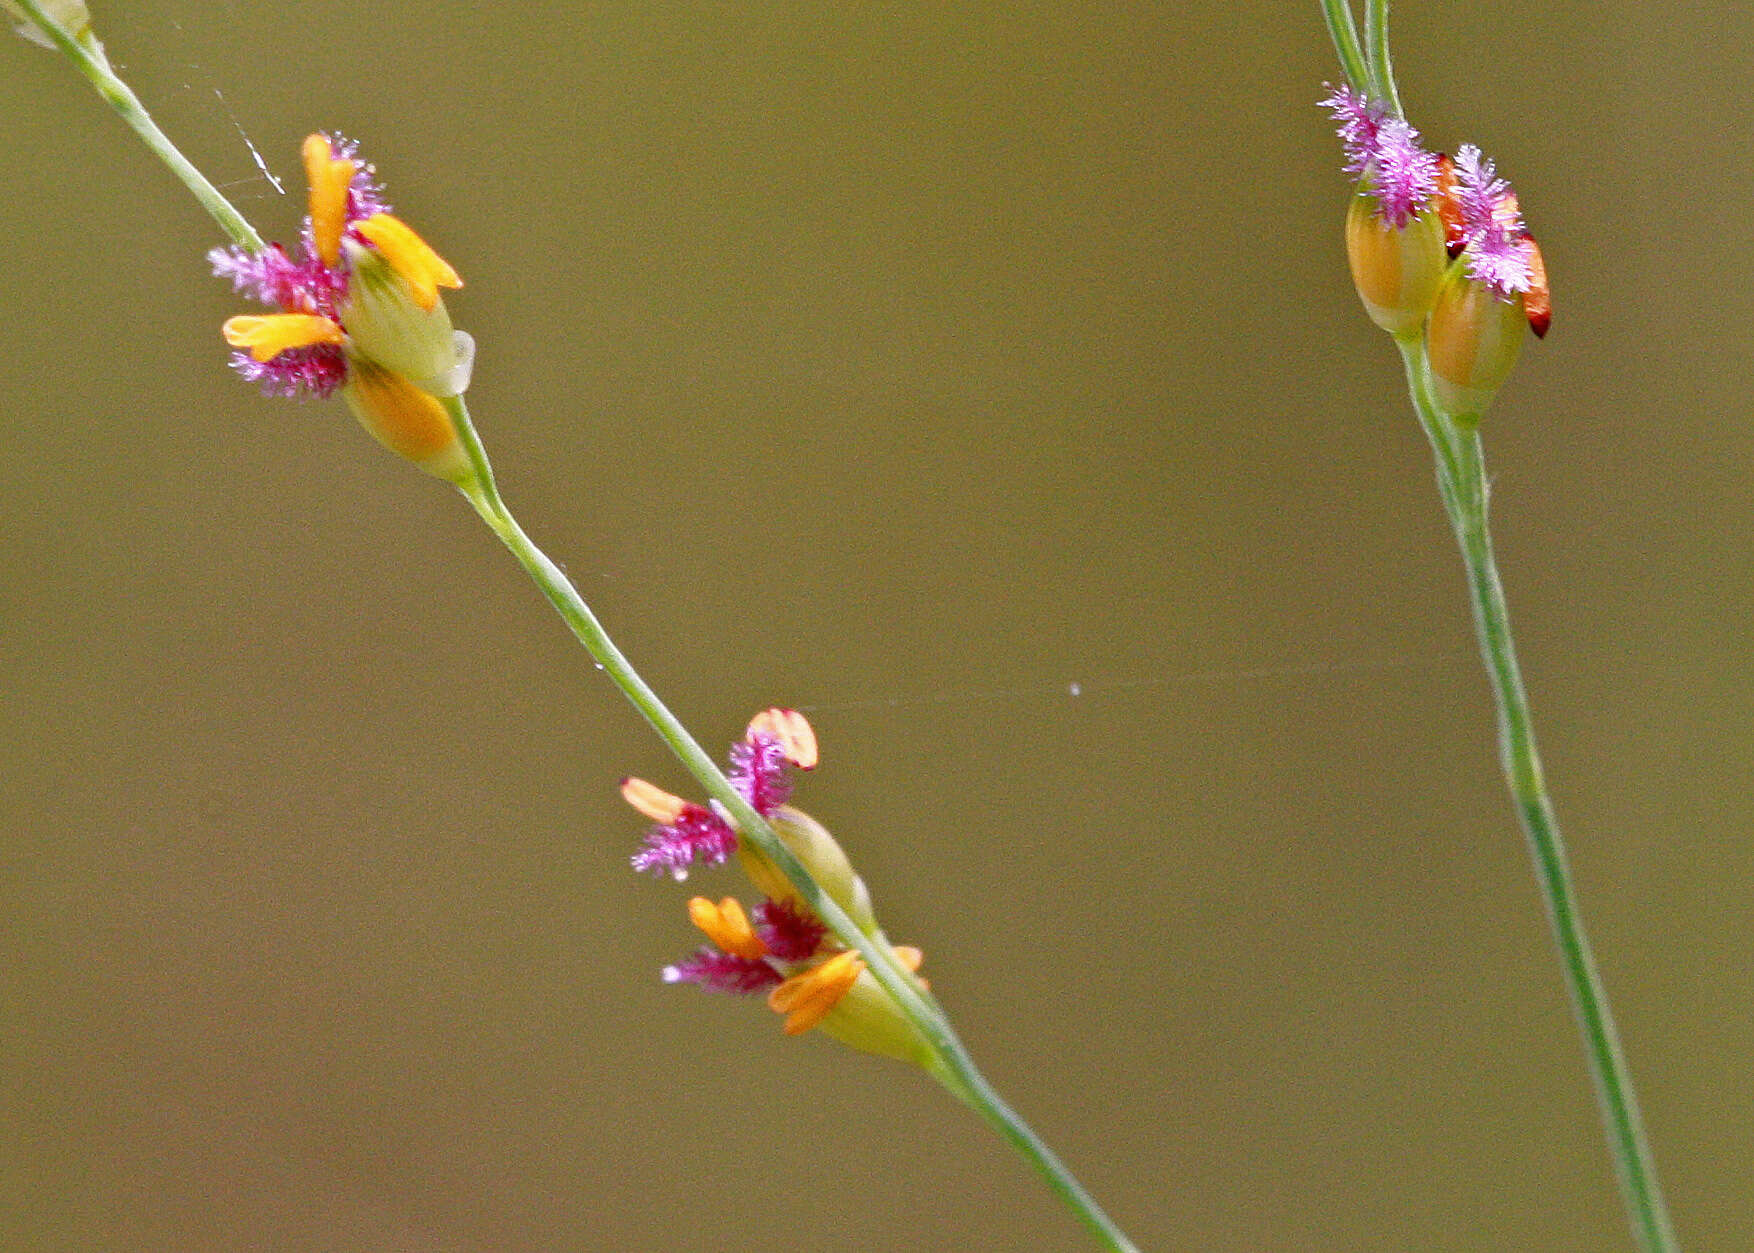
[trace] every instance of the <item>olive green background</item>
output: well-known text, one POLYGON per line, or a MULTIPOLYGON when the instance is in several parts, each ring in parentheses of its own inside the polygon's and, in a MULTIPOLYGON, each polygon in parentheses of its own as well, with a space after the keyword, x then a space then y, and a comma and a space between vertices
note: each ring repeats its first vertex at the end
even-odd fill
MULTIPOLYGON (((466 275, 451 312, 481 343, 471 401, 511 501, 658 689, 716 753, 767 703, 808 710, 825 752, 797 799, 838 833, 990 1075, 1145 1247, 1157 1250, 1609 1250, 1629 1247, 1528 861, 1501 786, 1459 570, 1389 342, 1363 318, 1343 270, 1340 152, 1314 102, 1337 72, 1316 5, 192 4, 102 6, 109 50, 165 126, 271 238, 291 239, 303 203, 297 141, 318 126, 361 137, 397 208, 466 275), (258 175, 240 128, 291 194, 258 175)), ((658 969, 694 946, 681 887, 627 871, 643 825, 614 792, 627 772, 687 792, 686 779, 456 496, 371 445, 339 404, 264 402, 226 371, 218 323, 246 307, 205 272, 214 226, 57 56, 0 40, 0 420, 6 459, 0 569, 0 1248, 62 1250, 937 1250, 1089 1247, 1019 1158, 916 1072, 780 1030, 760 1004, 662 986, 658 969)), ((1480 142, 1515 182, 1550 265, 1557 313, 1486 420, 1502 554, 1560 814, 1683 1238, 1693 1250, 1754 1248, 1754 936, 1754 716, 1747 125, 1754 18, 1744 6, 1400 5, 1396 45, 1404 101, 1434 146, 1480 142)), ((686 887, 747 893, 730 869, 686 887)))

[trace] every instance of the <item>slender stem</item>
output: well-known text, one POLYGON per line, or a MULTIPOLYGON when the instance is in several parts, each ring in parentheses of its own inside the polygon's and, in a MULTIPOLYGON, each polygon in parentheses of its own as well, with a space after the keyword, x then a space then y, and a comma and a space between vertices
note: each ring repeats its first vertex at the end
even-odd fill
POLYGON ((1581 1035, 1627 1213, 1641 1248, 1654 1252, 1678 1249, 1608 999, 1588 941, 1564 847, 1544 777, 1488 525, 1489 488, 1478 430, 1470 426, 1452 426, 1459 481, 1451 483, 1452 521, 1467 571, 1478 641, 1497 704, 1501 766, 1524 832, 1581 1035))
POLYGON ((862 931, 837 903, 825 893, 759 813, 754 810, 623 655, 566 575, 529 539, 501 497, 482 444, 460 396, 444 401, 475 470, 474 480, 460 488, 478 514, 508 548, 612 682, 640 712, 693 776, 731 815, 740 833, 784 872, 808 904, 846 946, 857 949, 873 974, 926 1042, 935 1062, 929 1069, 948 1090, 969 1105, 1036 1168, 1050 1186, 1106 1248, 1126 1253, 1136 1248, 1059 1159, 981 1074, 940 1008, 886 944, 862 931))
POLYGON ((1361 47, 1351 7, 1350 0, 1322 0, 1323 10, 1328 29, 1346 76, 1354 88, 1368 93, 1371 89, 1371 78, 1361 47))
POLYGON ((1370 94, 1388 104, 1396 117, 1404 117, 1393 74, 1388 38, 1387 0, 1366 0, 1365 21, 1366 58, 1371 74, 1370 94))
POLYGON ((193 164, 181 154, 169 138, 160 130, 134 92, 115 74, 99 41, 88 30, 77 36, 70 34, 45 13, 35 0, 14 0, 37 27, 72 61, 79 71, 196 198, 234 243, 255 252, 264 249, 264 241, 251 225, 193 164))
POLYGON ((1407 336, 1397 336, 1396 343, 1403 359, 1409 392, 1423 429, 1433 450, 1438 486, 1447 512, 1453 523, 1461 506, 1455 495, 1461 472, 1453 437, 1453 425, 1441 419, 1431 393, 1427 358, 1423 347, 1422 332, 1407 336))
POLYGON ((1631 1079, 1606 994, 1588 942, 1559 828, 1546 786, 1488 524, 1489 485, 1477 426, 1453 419, 1436 407, 1430 390, 1427 358, 1418 339, 1398 340, 1407 369, 1410 396, 1435 453, 1438 484, 1466 568, 1477 638, 1497 707, 1501 767, 1523 830, 1579 1029, 1624 1203, 1640 1247, 1653 1253, 1668 1253, 1678 1247, 1662 1195, 1631 1079))

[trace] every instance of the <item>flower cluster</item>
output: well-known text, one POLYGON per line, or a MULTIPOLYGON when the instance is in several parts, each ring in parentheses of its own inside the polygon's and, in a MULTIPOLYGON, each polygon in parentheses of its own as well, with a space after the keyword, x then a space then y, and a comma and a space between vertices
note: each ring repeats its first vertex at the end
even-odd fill
MULTIPOLYGON (((692 863, 721 864, 738 848, 737 831, 715 810, 676 798, 639 779, 626 779, 621 787, 628 802, 659 824, 646 835, 645 848, 631 859, 635 870, 668 872, 678 880, 685 879, 692 863)), ((727 778, 738 792, 763 818, 771 818, 791 796, 790 768, 812 770, 818 758, 814 733, 807 720, 795 711, 770 709, 752 719, 744 740, 732 747, 727 778)))
POLYGON ((1551 320, 1550 295, 1541 251, 1525 227, 1515 193, 1475 145, 1463 145, 1453 159, 1422 149, 1417 131, 1378 102, 1348 87, 1339 87, 1320 102, 1333 114, 1346 154, 1345 168, 1359 180, 1346 225, 1349 262, 1359 294, 1371 319, 1400 338, 1425 337, 1436 398, 1457 420, 1477 420, 1520 354, 1522 325, 1544 337, 1551 320))
POLYGON ((467 385, 473 350, 468 336, 453 329, 438 289, 461 287, 457 273, 408 226, 390 213, 371 165, 360 160, 355 143, 327 134, 314 134, 306 138, 301 152, 311 192, 297 256, 275 243, 258 252, 239 247, 214 249, 208 256, 215 273, 279 312, 232 317, 223 327, 235 370, 273 396, 342 394, 367 430, 393 451, 454 482, 470 473, 454 427, 439 400, 459 394, 467 385))
MULTIPOLYGON (((839 944, 783 872, 746 840, 721 810, 680 799, 641 779, 622 781, 623 799, 655 823, 632 862, 636 869, 685 878, 694 863, 719 864, 734 854, 764 899, 748 911, 736 898, 693 898, 687 907, 690 919, 712 943, 662 971, 666 982, 696 984, 707 990, 745 994, 766 993, 768 1007, 784 1016, 787 1035, 816 1028, 852 1047, 925 1065, 931 1060, 924 1042, 870 973, 858 953, 839 944)), ((792 768, 811 770, 818 758, 815 734, 801 713, 771 708, 757 715, 733 750, 727 776, 736 790, 766 821, 820 887, 874 942, 888 944, 877 926, 866 887, 831 834, 815 820, 789 804, 792 768)), ((916 971, 922 960, 920 950, 903 946, 891 949, 905 968, 916 971)))

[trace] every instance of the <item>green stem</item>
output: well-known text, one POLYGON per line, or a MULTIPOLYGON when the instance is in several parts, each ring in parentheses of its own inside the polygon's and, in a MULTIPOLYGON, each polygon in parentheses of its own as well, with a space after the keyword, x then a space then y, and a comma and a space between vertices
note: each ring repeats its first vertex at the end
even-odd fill
POLYGON ((1546 786, 1487 520, 1489 488, 1478 430, 1467 426, 1457 431, 1461 478, 1454 491, 1460 509, 1451 517, 1467 571, 1478 639, 1497 704, 1501 766, 1524 832, 1581 1035, 1628 1217, 1642 1249, 1658 1252, 1678 1249, 1609 1001, 1587 938, 1561 834, 1546 786))
POLYGON ((1371 89, 1371 78, 1361 47, 1349 0, 1322 0, 1324 17, 1345 75, 1354 88, 1368 93, 1371 89))
POLYGON ((114 73, 100 42, 87 30, 76 36, 66 31, 43 11, 35 0, 14 0, 37 27, 73 62, 77 69, 206 209, 233 243, 253 251, 261 251, 266 245, 254 228, 199 170, 191 164, 157 126, 132 89, 114 73))
POLYGON ((969 1105, 1037 1169, 1049 1185, 1107 1249, 1130 1252, 1136 1248, 1059 1159, 981 1074, 940 1008, 887 946, 866 933, 825 893, 760 814, 755 811, 626 659, 566 575, 527 537, 499 493, 490 464, 461 396, 444 400, 476 474, 461 490, 485 523, 504 543, 611 681, 636 708, 711 797, 726 808, 739 832, 785 873, 806 902, 845 946, 858 950, 873 975, 925 1041, 934 1061, 928 1069, 950 1092, 969 1105))
POLYGON ((1407 336, 1396 336, 1396 345, 1402 356, 1409 392, 1423 429, 1432 448, 1437 471, 1436 477, 1446 511, 1453 521, 1461 507, 1455 496, 1456 484, 1460 481, 1461 469, 1453 436, 1453 426, 1440 418, 1431 392, 1428 364, 1421 331, 1407 336))
POLYGON ((1371 76, 1370 94, 1388 104, 1396 117, 1404 117, 1393 74, 1388 38, 1387 0, 1366 0, 1365 23, 1366 58, 1371 76))
POLYGON ((1434 450, 1439 488, 1466 567, 1477 640, 1496 703, 1501 767, 1525 836, 1578 1026, 1624 1204, 1639 1246, 1650 1253, 1671 1253, 1678 1248, 1606 992, 1587 937, 1556 816, 1546 786, 1488 523, 1489 484, 1475 420, 1457 421, 1439 409, 1431 397, 1425 353, 1416 340, 1402 340, 1400 346, 1406 363, 1411 397, 1434 450))

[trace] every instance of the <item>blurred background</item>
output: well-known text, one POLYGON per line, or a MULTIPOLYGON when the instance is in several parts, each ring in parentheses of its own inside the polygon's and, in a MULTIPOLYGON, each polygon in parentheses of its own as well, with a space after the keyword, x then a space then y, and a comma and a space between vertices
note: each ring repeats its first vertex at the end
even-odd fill
MULTIPOLYGON (((159 121, 272 239, 292 240, 303 208, 297 142, 318 126, 362 138, 396 208, 466 275, 451 314, 481 345, 471 402, 510 501, 658 689, 715 753, 768 703, 807 710, 825 750, 797 801, 837 831, 992 1079, 1147 1249, 1602 1250, 1630 1247, 1538 898, 1502 783, 1457 560, 1390 344, 1362 315, 1344 270, 1342 157, 1316 101, 1338 73, 1317 6, 1168 5, 234 4, 101 5, 99 34, 159 121)), ((624 773, 694 790, 461 500, 371 444, 340 404, 266 402, 228 372, 217 326, 245 305, 205 271, 214 225, 58 56, 1 40, 0 409, 8 455, 0 565, 0 1117, 0 1246, 66 1250, 1079 1249, 1091 1246, 1018 1158, 917 1072, 809 1037, 788 1041, 760 1004, 661 985, 658 970, 695 946, 684 897, 747 891, 730 869, 679 886, 628 871, 644 824, 615 794, 624 773)), ((1435 147, 1478 141, 1516 184, 1551 271, 1557 315, 1486 419, 1502 559, 1562 823, 1683 1240, 1696 1250, 1754 1248, 1754 1074, 1750 619, 1754 611, 1746 224, 1747 8, 1402 5, 1394 45, 1404 103, 1435 147)))

